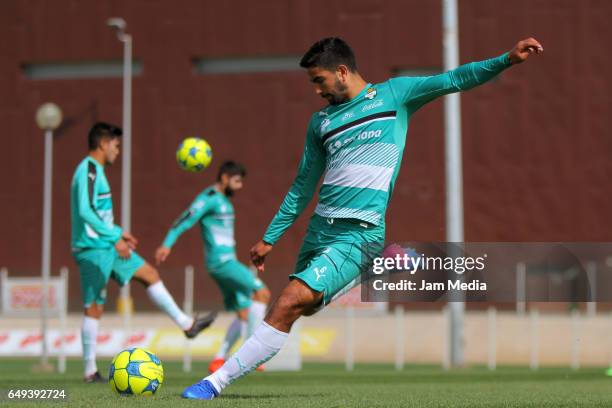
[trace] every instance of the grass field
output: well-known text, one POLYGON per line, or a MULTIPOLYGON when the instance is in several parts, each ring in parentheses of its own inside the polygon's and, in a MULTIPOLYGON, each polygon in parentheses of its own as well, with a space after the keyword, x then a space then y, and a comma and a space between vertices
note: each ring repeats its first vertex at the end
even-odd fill
MULTIPOLYGON (((180 363, 168 362, 164 364, 166 381, 157 395, 151 398, 117 397, 106 384, 82 384, 81 379, 81 363, 75 360, 69 362, 67 375, 32 373, 33 360, 0 359, 0 388, 3 394, 0 398, 0 406, 6 406, 7 389, 22 388, 36 389, 49 388, 63 388, 67 390, 68 404, 54 403, 50 406, 112 407, 117 406, 194 406, 204 404, 213 407, 287 407, 291 408, 312 407, 487 407, 612 407, 612 378, 604 377, 604 369, 582 369, 574 372, 567 368, 546 368, 533 372, 525 368, 503 367, 494 372, 479 367, 446 372, 437 367, 420 366, 407 368, 400 373, 387 365, 357 365, 354 372, 346 373, 341 365, 325 364, 306 364, 302 372, 294 373, 255 373, 238 381, 227 389, 221 398, 210 402, 181 400, 180 394, 184 387, 201 378, 207 365, 195 362, 193 374, 182 373, 180 363)), ((42 403, 19 402, 9 405, 21 407, 38 406, 42 403)), ((100 369, 106 370, 106 366, 101 364, 100 369)))

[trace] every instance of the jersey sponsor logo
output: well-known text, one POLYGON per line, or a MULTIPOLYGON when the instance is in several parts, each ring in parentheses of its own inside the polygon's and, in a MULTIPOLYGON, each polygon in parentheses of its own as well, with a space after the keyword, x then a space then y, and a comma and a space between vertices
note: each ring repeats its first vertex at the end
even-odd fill
POLYGON ((343 145, 341 141, 336 141, 335 143, 328 145, 328 149, 330 154, 334 154, 337 150, 341 148, 343 145))
POLYGON ((341 120, 341 121, 345 121, 353 117, 354 117, 354 113, 352 112, 348 112, 344 114, 341 120))
POLYGON ((364 105, 361 111, 364 112, 377 108, 383 105, 385 100, 381 99, 365 105, 364 105))
POLYGON ((366 93, 365 96, 366 99, 370 99, 371 100, 376 97, 377 93, 377 90, 374 88, 369 88, 366 93))
POLYGON ((378 138, 382 135, 382 131, 383 130, 379 129, 378 130, 362 131, 357 137, 358 140, 365 140, 374 138, 378 138))
POLYGON ((327 147, 330 154, 334 154, 336 151, 344 146, 349 144, 355 140, 355 139, 360 140, 367 140, 381 137, 382 133, 382 129, 378 129, 374 130, 370 130, 361 132, 358 134, 347 138, 343 140, 337 140, 334 142, 329 144, 327 147))

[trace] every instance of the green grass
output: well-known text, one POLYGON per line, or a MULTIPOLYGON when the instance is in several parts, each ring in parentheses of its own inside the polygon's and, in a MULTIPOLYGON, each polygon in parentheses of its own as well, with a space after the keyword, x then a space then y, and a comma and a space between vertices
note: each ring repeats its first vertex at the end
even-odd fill
MULTIPOLYGON (((354 372, 346 373, 342 365, 322 364, 306 364, 303 371, 295 373, 254 373, 238 381, 227 389, 220 398, 211 402, 182 401, 180 394, 184 387, 198 380, 205 373, 206 363, 195 363, 193 374, 182 373, 180 363, 165 362, 165 383, 156 396, 149 398, 115 396, 106 384, 83 384, 81 380, 81 363, 75 360, 69 361, 67 375, 34 373, 30 370, 35 360, 0 359, 0 388, 5 395, 9 388, 65 388, 69 396, 68 404, 55 403, 50 406, 114 407, 119 406, 171 406, 175 408, 183 406, 246 407, 332 408, 337 407, 568 407, 612 407, 612 378, 604 377, 604 369, 582 369, 574 372, 568 368, 545 368, 535 372, 525 368, 503 367, 493 372, 481 367, 446 372, 437 367, 422 366, 408 367, 400 373, 388 365, 357 365, 354 372)), ((20 407, 41 405, 21 402, 9 405, 20 407)), ((4 395, 0 400, 0 407, 6 403, 4 395)))

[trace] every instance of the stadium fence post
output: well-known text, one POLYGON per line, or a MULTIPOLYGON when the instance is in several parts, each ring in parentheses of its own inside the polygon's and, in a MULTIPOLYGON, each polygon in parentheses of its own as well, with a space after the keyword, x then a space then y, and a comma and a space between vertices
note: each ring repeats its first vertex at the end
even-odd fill
POLYGON ((397 305, 395 308, 396 337, 396 345, 395 362, 395 366, 396 370, 403 370, 404 366, 405 356, 405 343, 404 320, 405 316, 404 309, 404 305, 397 305))
POLYGON ((488 307, 488 366, 489 370, 496 370, 496 347, 497 335, 496 335, 497 317, 496 308, 493 306, 488 307))
POLYGON ((58 372, 62 374, 66 372, 66 355, 65 348, 66 328, 67 312, 68 280, 69 272, 68 267, 64 266, 60 268, 60 276, 62 284, 62 298, 59 305, 59 329, 60 334, 59 339, 58 362, 58 372))
POLYGON ((523 316, 526 311, 526 265, 522 262, 518 262, 516 268, 516 310, 519 315, 523 316))
POLYGON ((596 263, 591 261, 587 263, 586 267, 586 271, 589 284, 589 296, 590 300, 587 304, 587 314, 589 317, 593 317, 596 315, 597 305, 597 267, 596 263))
POLYGON ((346 371, 353 371, 354 367, 354 325, 355 313, 354 306, 350 305, 346 308, 346 350, 345 365, 346 371))
MULTIPOLYGON (((193 314, 194 278, 194 268, 191 264, 185 267, 185 272, 184 303, 183 307, 186 314, 191 315, 193 314)), ((183 372, 192 372, 192 355, 191 344, 189 339, 184 339, 185 342, 183 354, 183 372)))
POLYGON ((574 370, 578 370, 580 367, 580 311, 574 308, 571 312, 571 330, 572 334, 571 339, 572 339, 571 350, 571 368, 574 370))
POLYGON ((530 308, 529 318, 530 326, 530 368, 533 370, 537 370, 539 366, 539 335, 538 330, 539 318, 539 314, 538 310, 534 308, 530 308))

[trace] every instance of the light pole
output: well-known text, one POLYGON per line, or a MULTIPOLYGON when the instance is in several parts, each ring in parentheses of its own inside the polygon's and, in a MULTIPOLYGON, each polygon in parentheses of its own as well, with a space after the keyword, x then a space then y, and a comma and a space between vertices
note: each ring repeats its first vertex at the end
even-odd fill
POLYGON ((48 360, 47 333, 48 307, 48 295, 50 271, 51 237, 51 220, 52 198, 51 188, 52 180, 53 133, 53 132, 60 124, 62 120, 62 113, 60 108, 54 103, 45 103, 39 107, 36 113, 36 122, 40 129, 44 130, 45 136, 43 206, 42 261, 42 289, 41 312, 42 350, 41 356, 40 369, 44 371, 48 371, 52 370, 48 360))
MULTIPOLYGON (((122 182, 121 195, 122 199, 121 214, 121 221, 122 227, 125 231, 129 232, 131 228, 131 109, 132 65, 132 39, 131 35, 126 33, 126 23, 124 19, 118 17, 114 17, 107 20, 107 25, 115 30, 119 41, 123 43, 123 114, 122 169, 122 182)), ((132 306, 129 283, 121 288, 120 300, 123 309, 124 323, 124 328, 128 329, 130 325, 130 317, 132 310, 132 306)))
MULTIPOLYGON (((452 256, 461 256, 460 251, 463 245, 464 235, 463 187, 462 168, 461 129, 461 108, 459 92, 445 96, 444 109, 445 137, 446 189, 446 240, 452 256)), ((444 72, 456 68, 459 64, 459 48, 458 39, 459 35, 458 6, 458 0, 442 0, 443 28, 443 50, 444 72)), ((463 336, 465 297, 462 292, 453 291, 449 300, 449 347, 450 365, 455 368, 464 364, 463 336)), ((451 271, 454 279, 463 277, 451 271)))

